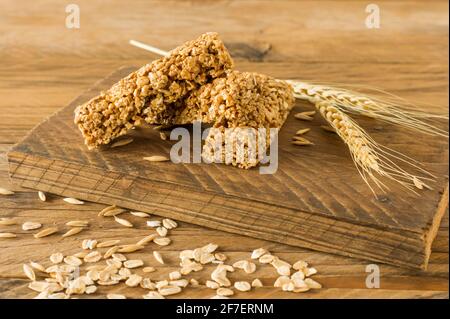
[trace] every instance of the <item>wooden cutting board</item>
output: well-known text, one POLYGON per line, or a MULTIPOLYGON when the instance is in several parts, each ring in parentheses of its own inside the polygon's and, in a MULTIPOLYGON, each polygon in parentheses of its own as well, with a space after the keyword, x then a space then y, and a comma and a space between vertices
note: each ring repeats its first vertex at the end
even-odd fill
POLYGON ((197 164, 151 163, 141 159, 146 155, 168 155, 173 141, 163 141, 153 128, 139 128, 131 132, 135 142, 122 147, 88 151, 73 121, 73 111, 76 106, 96 95, 136 68, 127 67, 119 69, 32 130, 23 140, 12 148, 8 155, 10 175, 13 181, 23 186, 61 195, 143 211, 233 233, 256 237, 302 247, 406 267, 426 269, 431 245, 448 202, 448 145, 446 139, 432 138, 369 119, 357 118, 377 141, 413 157, 426 165, 437 177, 432 190, 421 191, 418 197, 395 184, 389 184, 390 191, 375 198, 358 174, 346 147, 337 135, 322 130, 323 121, 318 115, 312 123, 295 120, 293 114, 301 110, 310 109, 310 105, 298 102, 279 135, 279 167, 274 175, 260 175, 258 169, 244 170, 218 164, 197 164), (297 147, 289 142, 298 128, 311 127, 307 137, 316 144, 310 147, 297 147))

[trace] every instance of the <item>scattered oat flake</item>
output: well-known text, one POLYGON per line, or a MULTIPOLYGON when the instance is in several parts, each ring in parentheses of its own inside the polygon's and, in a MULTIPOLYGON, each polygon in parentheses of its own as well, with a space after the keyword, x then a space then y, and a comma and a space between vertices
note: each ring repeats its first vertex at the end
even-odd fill
POLYGON ((314 289, 321 289, 322 287, 322 285, 314 280, 310 278, 306 278, 304 281, 309 288, 314 289))
POLYGON ((234 291, 232 289, 221 287, 223 288, 219 288, 216 290, 216 294, 219 296, 230 296, 234 295, 234 291))
POLYGON ((164 237, 166 236, 168 232, 167 228, 163 227, 157 227, 156 232, 157 232, 159 236, 164 237))
POLYGON ((150 220, 152 221, 147 221, 147 226, 152 227, 157 227, 161 226, 161 221, 155 220, 150 220))
POLYGON ((169 285, 164 287, 163 287, 159 289, 159 293, 163 296, 166 296, 176 294, 182 291, 181 287, 177 286, 173 286, 169 285))
POLYGON ((153 255, 154 257, 160 264, 164 264, 164 261, 161 254, 157 251, 153 251, 153 255))
POLYGON ((33 270, 29 265, 25 264, 23 266, 23 270, 25 274, 31 281, 35 281, 36 277, 36 276, 33 270))
POLYGON ((63 254, 59 252, 55 253, 53 253, 49 258, 52 263, 54 264, 58 264, 62 262, 64 258, 63 254))
POLYGON ((38 191, 38 196, 41 201, 45 202, 46 200, 46 194, 44 192, 40 191, 38 191))
POLYGON ((238 281, 234 283, 234 286, 237 290, 242 291, 247 291, 251 290, 251 286, 248 282, 244 281, 238 281))
POLYGON ((263 287, 263 285, 260 279, 257 278, 253 280, 251 284, 252 287, 263 287))
POLYGON ((150 273, 155 271, 157 270, 153 267, 145 267, 141 270, 145 273, 150 273))
POLYGON ((63 200, 68 203, 71 204, 77 205, 81 205, 85 203, 84 202, 75 198, 64 198, 63 200))
POLYGON ((25 230, 25 231, 38 229, 42 227, 42 224, 38 222, 35 222, 29 221, 22 224, 22 229, 25 230))
POLYGON ((268 253, 266 249, 262 248, 260 248, 253 250, 253 251, 251 255, 251 259, 257 259, 261 257, 263 255, 267 253, 268 253))
POLYGON ((74 256, 68 256, 64 258, 64 262, 69 265, 75 266, 79 266, 83 263, 82 260, 74 256))
POLYGON ((128 138, 124 138, 117 141, 113 142, 110 147, 113 148, 127 145, 133 142, 133 138, 129 137, 128 138))
POLYGON ((155 156, 143 157, 144 160, 152 162, 160 162, 169 161, 169 158, 165 157, 167 156, 162 156, 156 155, 155 156))
POLYGON ((175 220, 169 219, 163 219, 163 221, 162 222, 164 227, 170 230, 171 229, 176 228, 178 226, 177 222, 173 221, 175 220))
POLYGON ((107 294, 107 299, 125 299, 127 298, 123 295, 119 294, 107 294))
POLYGON ((13 195, 14 193, 14 192, 9 190, 5 188, 0 187, 0 195, 13 195))
POLYGON ((31 261, 30 263, 31 267, 39 271, 44 272, 45 272, 45 267, 40 264, 36 262, 31 261))
POLYGON ((126 285, 130 287, 134 287, 138 286, 141 282, 142 281, 142 277, 136 274, 131 274, 125 282, 126 285))
POLYGON ((152 240, 158 245, 163 246, 169 245, 171 242, 171 241, 168 237, 158 237, 152 240))
POLYGON ((155 291, 151 291, 149 292, 145 295, 143 295, 143 298, 146 299, 164 299, 164 296, 163 296, 159 293, 155 291))
POLYGON ((144 265, 144 262, 141 260, 135 259, 137 260, 128 260, 124 262, 124 266, 129 269, 136 268, 140 267, 144 265))

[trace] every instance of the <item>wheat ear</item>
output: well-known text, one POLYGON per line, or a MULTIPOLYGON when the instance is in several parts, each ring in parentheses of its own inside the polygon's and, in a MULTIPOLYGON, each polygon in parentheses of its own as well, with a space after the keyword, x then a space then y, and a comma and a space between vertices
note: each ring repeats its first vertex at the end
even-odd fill
POLYGON ((329 86, 312 84, 303 82, 293 81, 288 81, 294 88, 296 98, 303 99, 315 104, 321 101, 327 101, 341 110, 350 113, 358 114, 374 118, 386 122, 391 123, 415 130, 428 135, 448 137, 448 132, 430 123, 433 119, 444 119, 448 120, 448 116, 425 113, 415 110, 415 106, 400 98, 386 92, 377 90, 387 95, 383 99, 353 91, 341 88, 336 88, 329 86))

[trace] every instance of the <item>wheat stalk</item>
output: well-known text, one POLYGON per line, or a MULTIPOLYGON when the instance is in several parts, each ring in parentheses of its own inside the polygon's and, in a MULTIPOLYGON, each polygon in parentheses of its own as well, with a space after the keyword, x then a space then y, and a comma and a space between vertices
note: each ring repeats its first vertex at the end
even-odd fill
POLYGON ((308 101, 315 104, 321 101, 328 101, 343 111, 366 116, 397 125, 415 130, 430 135, 448 137, 448 132, 425 121, 423 119, 431 120, 438 119, 443 119, 448 120, 448 116, 432 114, 417 111, 416 106, 399 97, 381 90, 376 90, 386 94, 386 97, 381 98, 346 89, 297 81, 287 80, 294 88, 296 98, 308 101))

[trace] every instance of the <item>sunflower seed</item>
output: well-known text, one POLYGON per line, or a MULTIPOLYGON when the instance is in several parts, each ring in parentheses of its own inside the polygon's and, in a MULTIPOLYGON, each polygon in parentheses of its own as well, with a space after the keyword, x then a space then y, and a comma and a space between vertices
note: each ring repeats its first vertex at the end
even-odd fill
POLYGON ((243 292, 251 290, 251 286, 248 282, 244 281, 239 281, 234 283, 234 287, 238 290, 243 292))
POLYGON ((168 237, 158 237, 153 240, 157 245, 164 246, 168 245, 172 242, 171 241, 168 237))
POLYGON ((87 227, 89 223, 89 221, 77 220, 75 221, 70 221, 66 223, 66 226, 73 227, 87 227))
POLYGON ((152 162, 160 162, 169 161, 169 158, 165 157, 167 156, 162 156, 154 155, 156 156, 143 157, 143 161, 144 160, 152 162))
POLYGON ((6 226, 15 225, 16 223, 17 222, 13 219, 9 218, 1 218, 0 221, 0 225, 2 226, 6 226))
POLYGON ((115 216, 114 217, 115 221, 120 224, 127 227, 133 227, 133 224, 127 220, 125 219, 119 218, 115 216))
POLYGON ((0 187, 0 195, 13 195, 14 193, 14 192, 9 190, 5 188, 0 187))
POLYGON ((129 137, 125 138, 124 138, 117 141, 113 142, 110 147, 113 148, 127 145, 133 142, 133 138, 129 137))
POLYGON ((263 255, 267 253, 268 253, 266 249, 262 248, 260 248, 253 250, 253 251, 251 255, 251 259, 257 259, 261 257, 263 255))
POLYGON ((135 212, 129 212, 133 215, 137 217, 145 218, 150 217, 150 215, 144 212, 141 212, 137 211, 135 212))
POLYGON ((64 198, 63 200, 68 203, 71 204, 77 205, 81 205, 85 203, 84 202, 75 198, 64 198))
POLYGON ((164 264, 164 261, 161 255, 158 251, 153 251, 153 255, 156 260, 157 261, 161 264, 164 264))
POLYGON ((101 242, 97 244, 97 248, 104 248, 114 246, 119 243, 120 243, 120 240, 109 240, 107 241, 101 242))
POLYGON ((82 227, 75 227, 71 229, 62 235, 62 237, 69 237, 79 233, 85 228, 82 227))
POLYGON ((64 258, 64 255, 62 253, 58 252, 57 253, 53 253, 49 258, 52 263, 54 264, 58 264, 62 262, 64 258))
POLYGON ((33 270, 29 265, 25 264, 23 266, 23 270, 25 274, 31 281, 35 281, 36 277, 36 276, 33 270))
POLYGON ((22 229, 26 231, 29 230, 33 230, 38 229, 42 227, 42 225, 41 223, 29 221, 22 224, 22 229))
POLYGON ((135 259, 137 260, 129 260, 125 261, 123 265, 127 268, 131 269, 140 267, 144 265, 144 262, 141 260, 135 259))
POLYGON ((57 227, 51 227, 49 228, 44 229, 39 232, 35 234, 34 235, 35 238, 40 238, 44 237, 49 236, 59 231, 57 227))
POLYGON ((40 191, 38 191, 38 196, 41 201, 45 202, 46 200, 46 194, 44 192, 40 191))
POLYGON ((136 274, 131 274, 133 275, 129 276, 125 283, 126 285, 130 287, 134 287, 138 286, 141 282, 142 281, 142 277, 136 274))

